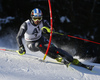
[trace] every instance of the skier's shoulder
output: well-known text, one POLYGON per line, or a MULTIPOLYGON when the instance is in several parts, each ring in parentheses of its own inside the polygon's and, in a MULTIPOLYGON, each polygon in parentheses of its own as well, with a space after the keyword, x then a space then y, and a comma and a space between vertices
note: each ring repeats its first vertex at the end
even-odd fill
POLYGON ((47 20, 43 19, 42 21, 44 26, 50 27, 49 22, 47 20))
POLYGON ((45 23, 49 23, 47 20, 43 19, 42 22, 45 23))
POLYGON ((24 22, 27 23, 31 21, 28 19, 24 22))
POLYGON ((23 29, 27 29, 27 24, 29 21, 29 19, 25 21, 21 24, 21 28, 23 29))

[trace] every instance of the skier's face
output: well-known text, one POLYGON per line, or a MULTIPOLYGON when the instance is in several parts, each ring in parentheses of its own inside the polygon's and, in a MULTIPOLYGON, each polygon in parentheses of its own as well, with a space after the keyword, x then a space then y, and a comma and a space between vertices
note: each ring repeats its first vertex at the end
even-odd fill
POLYGON ((37 21, 39 20, 33 22, 35 23, 33 24, 37 25, 42 21, 37 21))
POLYGON ((33 20, 35 24, 36 25, 37 25, 41 22, 42 18, 43 17, 36 17, 38 18, 33 18, 33 20))

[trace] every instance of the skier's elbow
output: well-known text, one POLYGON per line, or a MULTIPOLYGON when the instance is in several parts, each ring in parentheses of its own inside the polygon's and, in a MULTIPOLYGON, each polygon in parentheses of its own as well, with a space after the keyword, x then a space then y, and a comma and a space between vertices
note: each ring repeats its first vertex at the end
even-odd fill
POLYGON ((22 39, 22 36, 16 36, 16 40, 18 41, 22 39))

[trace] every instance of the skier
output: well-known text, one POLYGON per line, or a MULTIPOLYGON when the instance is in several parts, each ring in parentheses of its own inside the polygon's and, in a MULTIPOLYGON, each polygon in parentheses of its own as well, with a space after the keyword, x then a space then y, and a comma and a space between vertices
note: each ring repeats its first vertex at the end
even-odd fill
MULTIPOLYGON (((32 10, 30 16, 31 18, 25 21, 21 26, 16 38, 17 40, 17 41, 19 48, 18 54, 20 55, 24 55, 26 52, 26 51, 23 44, 22 40, 23 36, 24 36, 28 49, 34 52, 37 51, 42 51, 40 52, 45 53, 48 45, 48 40, 41 34, 46 33, 50 33, 50 27, 49 23, 45 20, 43 20, 43 18, 42 11, 40 9, 36 8, 32 10)), ((81 65, 85 66, 82 64, 76 59, 75 59, 69 54, 65 51, 59 48, 55 47, 55 45, 51 43, 51 45, 49 49, 49 51, 47 55, 52 58, 58 60, 56 61, 61 62, 67 65, 67 67, 70 63, 70 62, 76 65, 81 65)))

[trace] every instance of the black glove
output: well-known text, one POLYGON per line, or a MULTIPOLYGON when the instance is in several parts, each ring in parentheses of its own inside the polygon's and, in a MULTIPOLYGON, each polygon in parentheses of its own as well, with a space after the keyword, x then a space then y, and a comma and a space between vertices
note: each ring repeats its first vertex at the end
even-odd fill
POLYGON ((19 54, 20 55, 24 55, 26 52, 25 48, 23 47, 25 46, 23 46, 19 47, 18 55, 19 54))

